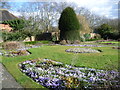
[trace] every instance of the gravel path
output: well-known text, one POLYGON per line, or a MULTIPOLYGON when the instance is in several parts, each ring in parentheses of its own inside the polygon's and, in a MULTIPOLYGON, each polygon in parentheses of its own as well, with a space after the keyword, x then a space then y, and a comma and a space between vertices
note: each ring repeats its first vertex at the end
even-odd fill
POLYGON ((24 90, 21 85, 20 87, 20 83, 19 85, 14 78, 12 76, 0 62, 0 90, 2 89, 3 90, 24 90))

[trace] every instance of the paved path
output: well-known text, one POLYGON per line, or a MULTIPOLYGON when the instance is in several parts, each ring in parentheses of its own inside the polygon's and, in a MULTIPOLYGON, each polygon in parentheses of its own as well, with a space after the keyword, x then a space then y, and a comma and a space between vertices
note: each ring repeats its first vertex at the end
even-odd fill
POLYGON ((2 89, 3 90, 24 90, 21 85, 20 87, 20 83, 19 85, 14 78, 12 76, 0 62, 0 90, 2 89))

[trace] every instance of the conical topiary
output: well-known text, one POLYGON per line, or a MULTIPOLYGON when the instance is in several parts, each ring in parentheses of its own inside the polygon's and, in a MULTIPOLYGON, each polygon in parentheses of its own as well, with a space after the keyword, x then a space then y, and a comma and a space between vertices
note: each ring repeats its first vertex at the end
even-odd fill
POLYGON ((60 34, 60 40, 68 40, 73 41, 81 39, 80 38, 80 33, 79 29, 80 31, 80 26, 81 26, 74 11, 71 7, 66 7, 68 8, 65 8, 61 14, 61 16, 59 20, 59 24, 60 34))

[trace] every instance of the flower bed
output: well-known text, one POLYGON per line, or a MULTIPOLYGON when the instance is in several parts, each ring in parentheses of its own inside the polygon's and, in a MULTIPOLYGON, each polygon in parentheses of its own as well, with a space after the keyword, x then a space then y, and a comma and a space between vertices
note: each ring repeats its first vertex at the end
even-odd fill
POLYGON ((31 54, 29 51, 25 50, 16 50, 12 51, 4 51, 0 54, 3 56, 10 57, 20 56, 23 56, 31 54))
POLYGON ((60 89, 60 90, 68 88, 75 88, 86 89, 99 88, 106 87, 104 88, 113 87, 111 86, 116 87, 118 84, 119 86, 118 77, 118 72, 113 71, 109 71, 99 70, 88 68, 77 67, 61 63, 62 62, 58 62, 48 59, 37 59, 35 60, 31 60, 25 61, 19 64, 19 67, 21 71, 31 78, 36 82, 50 89, 56 89, 56 90, 60 89))
POLYGON ((31 48, 37 48, 42 46, 38 46, 32 45, 30 46, 29 46, 17 49, 18 50, 12 50, 8 51, 6 50, 2 50, 0 51, 0 55, 8 57, 11 57, 20 56, 32 54, 27 50, 31 48))
POLYGON ((68 44, 64 46, 74 46, 87 47, 105 47, 105 45, 91 45, 83 44, 85 45, 73 44, 68 44))
POLYGON ((101 53, 97 50, 96 50, 89 48, 71 48, 64 51, 68 52, 79 53, 101 53))
POLYGON ((112 47, 112 49, 120 49, 120 47, 112 47))

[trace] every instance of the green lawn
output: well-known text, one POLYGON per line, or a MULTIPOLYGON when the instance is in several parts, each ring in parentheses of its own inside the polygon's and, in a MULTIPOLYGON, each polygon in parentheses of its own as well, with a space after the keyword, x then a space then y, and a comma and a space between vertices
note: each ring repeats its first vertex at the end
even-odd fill
MULTIPOLYGON (((20 63, 27 60, 30 60, 38 58, 46 58, 62 62, 68 64, 73 64, 77 66, 82 66, 99 69, 108 69, 106 70, 112 69, 117 70, 118 68, 118 50, 116 49, 112 49, 112 47, 92 47, 90 48, 96 49, 100 49, 104 52, 98 53, 78 53, 80 54, 68 53, 64 51, 67 49, 72 48, 76 48, 78 47, 70 46, 61 46, 57 45, 59 46, 43 46, 39 48, 33 48, 28 50, 31 52, 32 52, 32 54, 27 56, 10 57, 2 57, 2 62, 10 73, 11 73, 18 83, 19 82, 23 87, 28 88, 44 88, 44 87, 38 84, 33 81, 27 76, 25 75, 19 70, 18 65, 20 63)), ((87 48, 89 47, 84 47, 87 48)), ((81 48, 83 48, 82 46, 81 48)))
POLYGON ((120 42, 116 41, 105 41, 100 43, 109 43, 118 44, 120 42))
POLYGON ((32 45, 40 43, 38 44, 48 44, 53 42, 49 41, 45 40, 47 41, 34 41, 24 42, 24 44, 32 44, 32 45))

